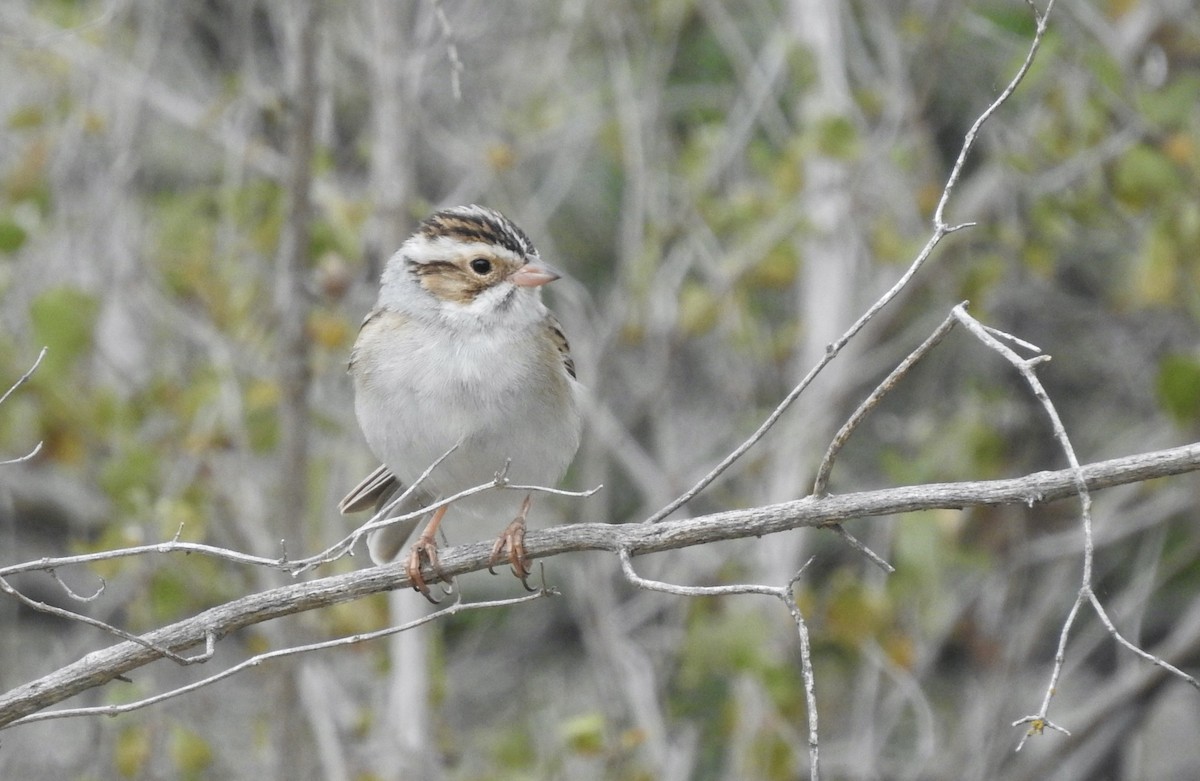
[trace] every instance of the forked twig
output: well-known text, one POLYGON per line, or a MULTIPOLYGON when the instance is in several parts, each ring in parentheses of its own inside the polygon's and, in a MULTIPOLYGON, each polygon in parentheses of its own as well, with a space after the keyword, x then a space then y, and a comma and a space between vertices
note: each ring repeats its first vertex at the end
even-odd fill
POLYGON ((1068 730, 1050 720, 1048 714, 1050 703, 1057 690, 1065 662, 1067 645, 1071 630, 1082 606, 1086 603, 1092 606, 1109 632, 1119 643, 1143 658, 1167 670, 1194 686, 1200 688, 1196 679, 1163 660, 1135 646, 1120 634, 1107 615, 1093 589, 1094 543, 1091 509, 1091 496, 1084 473, 1057 410, 1036 375, 1035 367, 1049 360, 1049 356, 1038 354, 1031 358, 1023 358, 1001 341, 1003 339, 1027 347, 1031 345, 994 329, 985 327, 967 313, 964 304, 953 309, 953 317, 988 347, 998 353, 1018 370, 1049 418, 1055 438, 1067 459, 1080 503, 1080 522, 1083 535, 1083 563, 1080 587, 1061 629, 1050 678, 1038 712, 1013 721, 1013 726, 1030 725, 1015 749, 1020 750, 1028 738, 1050 729, 1069 735, 1068 730))
POLYGON ((828 482, 833 467, 833 463, 853 432, 870 413, 876 408, 886 394, 891 391, 908 372, 918 362, 950 332, 956 322, 954 316, 950 315, 932 332, 930 336, 901 362, 857 408, 834 436, 818 469, 812 492, 813 496, 820 497, 827 494, 828 482))
POLYGON ((784 603, 797 628, 800 644, 802 677, 805 688, 809 735, 810 780, 815 781, 819 780, 819 755, 818 716, 815 697, 815 677, 813 673, 811 658, 811 649, 806 623, 794 596, 794 587, 812 560, 811 556, 788 581, 783 587, 774 587, 761 584, 742 584, 718 586, 685 586, 648 579, 641 576, 633 569, 631 550, 623 547, 617 551, 625 577, 635 586, 647 590, 687 597, 716 596, 727 596, 743 594, 757 594, 775 597, 784 603))

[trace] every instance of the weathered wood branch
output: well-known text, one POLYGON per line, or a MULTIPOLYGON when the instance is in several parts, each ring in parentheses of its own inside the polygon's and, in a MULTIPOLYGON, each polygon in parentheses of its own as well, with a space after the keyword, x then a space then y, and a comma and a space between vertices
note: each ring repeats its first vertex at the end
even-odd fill
MULTIPOLYGON (((816 527, 860 518, 923 510, 1013 504, 1032 505, 1072 496, 1077 492, 1075 477, 1070 470, 1038 472, 1014 479, 920 485, 796 500, 767 506, 722 512, 690 519, 634 524, 577 523, 530 532, 526 540, 527 552, 535 559, 573 551, 596 550, 640 555, 718 541, 771 534, 803 527, 816 527)), ((0 696, 0 728, 88 689, 97 687, 162 657, 155 647, 181 652, 211 642, 250 625, 411 585, 401 566, 394 564, 277 587, 228 602, 142 636, 147 645, 126 641, 88 654, 78 661, 0 696)), ((1087 487, 1092 490, 1200 470, 1200 442, 1185 446, 1105 461, 1082 467, 1087 487)), ((441 555, 441 571, 451 577, 486 568, 492 543, 478 542, 446 549, 441 555)))

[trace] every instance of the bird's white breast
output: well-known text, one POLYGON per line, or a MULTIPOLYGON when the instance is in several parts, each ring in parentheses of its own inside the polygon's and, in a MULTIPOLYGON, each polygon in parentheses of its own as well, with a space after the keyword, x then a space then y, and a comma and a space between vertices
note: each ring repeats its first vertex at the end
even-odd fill
MULTIPOLYGON (((356 413, 371 449, 407 486, 455 444, 457 450, 436 469, 424 485, 432 496, 443 497, 488 481, 511 460, 508 476, 513 483, 552 485, 560 478, 577 448, 579 437, 574 381, 567 378, 555 356, 549 356, 531 328, 466 332, 436 323, 423 323, 395 312, 383 311, 364 327, 355 350, 356 413)), ((461 503, 462 509, 488 515, 520 502, 514 492, 491 492, 461 503)))

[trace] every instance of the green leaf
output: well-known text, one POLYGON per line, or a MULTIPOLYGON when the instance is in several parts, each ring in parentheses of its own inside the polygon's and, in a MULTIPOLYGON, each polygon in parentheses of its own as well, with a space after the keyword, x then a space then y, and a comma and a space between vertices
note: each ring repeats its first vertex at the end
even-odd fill
POLYGON ((578 754, 593 756, 603 754, 605 747, 606 721, 603 713, 596 712, 579 715, 566 720, 561 727, 561 733, 566 743, 572 751, 578 754))
POLYGON ((1166 356, 1160 365, 1157 380, 1157 391, 1163 407, 1171 416, 1181 423, 1194 423, 1200 421, 1200 362, 1193 357, 1177 355, 1166 356))
POLYGON ((860 147, 857 129, 851 120, 844 116, 829 116, 820 120, 815 127, 817 148, 821 153, 834 158, 845 160, 850 160, 860 156, 860 147))
POLYGON ((1188 128, 1194 120, 1195 108, 1200 98, 1200 78, 1190 75, 1174 79, 1163 88, 1156 91, 1145 91, 1140 94, 1138 103, 1144 118, 1152 124, 1170 128, 1188 128))
POLYGON ((21 130, 42 127, 46 120, 45 111, 42 106, 34 104, 27 104, 17 108, 8 115, 7 126, 10 130, 21 130))
POLYGON ((73 287, 59 287, 45 291, 34 299, 30 307, 30 317, 35 344, 45 345, 48 349, 43 366, 50 377, 60 376, 68 368, 91 346, 95 321, 99 306, 98 300, 93 296, 73 287))
POLYGON ((151 742, 147 728, 143 726, 134 726, 124 730, 118 735, 114 751, 114 762, 117 771, 121 776, 130 778, 141 776, 151 752, 151 742))
POLYGON ((101 469, 99 482, 109 496, 129 509, 134 509, 147 499, 148 495, 157 483, 161 454, 157 449, 145 444, 130 443, 105 461, 101 469))
POLYGON ((213 758, 213 753, 211 745, 199 735, 179 725, 173 727, 170 740, 170 754, 182 777, 187 778, 196 778, 201 777, 202 772, 212 764, 213 758))
POLYGON ((22 247, 28 238, 27 233, 20 225, 8 218, 0 218, 0 252, 7 253, 11 253, 16 251, 22 247))
POLYGON ((1165 199, 1174 199, 1183 195, 1182 181, 1178 171, 1171 161, 1158 150, 1146 145, 1133 146, 1117 163, 1113 176, 1114 193, 1125 205, 1138 209, 1147 208, 1165 199))

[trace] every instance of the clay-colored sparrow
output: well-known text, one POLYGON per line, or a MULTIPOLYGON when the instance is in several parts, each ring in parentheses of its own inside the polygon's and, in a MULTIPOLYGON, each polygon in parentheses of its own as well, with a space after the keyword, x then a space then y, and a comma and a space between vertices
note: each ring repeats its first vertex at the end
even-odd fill
MULTIPOLYGON (((340 503, 343 514, 382 505, 452 448, 457 448, 431 472, 416 496, 395 513, 408 511, 488 481, 508 464, 507 476, 514 484, 551 485, 561 478, 579 446, 581 425, 574 365, 560 325, 541 300, 540 287, 560 277, 559 273, 543 262, 526 234, 500 213, 477 205, 445 209, 430 216, 389 260, 383 272, 377 305, 364 321, 350 359, 357 417, 371 450, 383 463, 340 503)), ((453 509, 481 519, 515 518, 493 547, 493 565, 505 550, 516 575, 524 582, 530 571, 523 544, 525 518, 531 500, 512 491, 492 490, 457 501, 453 509)), ((436 531, 448 508, 438 508, 407 556, 406 569, 416 589, 430 597, 421 569, 424 562, 437 571, 436 531)), ((394 561, 418 521, 378 529, 368 536, 368 550, 375 563, 394 561)))

